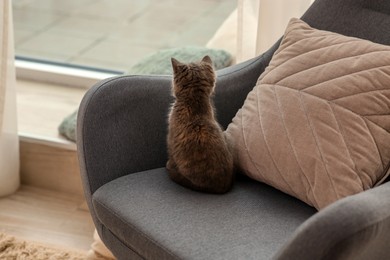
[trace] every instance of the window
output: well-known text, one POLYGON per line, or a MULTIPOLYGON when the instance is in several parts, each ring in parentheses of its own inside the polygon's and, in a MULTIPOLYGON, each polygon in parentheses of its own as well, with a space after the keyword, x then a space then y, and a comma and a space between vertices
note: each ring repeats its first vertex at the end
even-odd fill
POLYGON ((236 6, 236 0, 199 0, 195 1, 169 0, 69 0, 65 1, 55 0, 13 0, 15 47, 19 75, 22 71, 26 77, 31 77, 30 66, 36 64, 55 66, 66 66, 71 69, 68 74, 73 74, 72 69, 86 69, 100 73, 117 74, 126 73, 134 64, 147 55, 162 49, 191 45, 204 46, 221 24, 236 6))

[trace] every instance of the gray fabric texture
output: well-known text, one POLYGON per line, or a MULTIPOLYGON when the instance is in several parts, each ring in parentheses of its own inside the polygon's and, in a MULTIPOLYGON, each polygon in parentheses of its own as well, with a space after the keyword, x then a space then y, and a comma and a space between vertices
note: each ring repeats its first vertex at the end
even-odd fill
POLYGON ((390 25, 390 1, 386 0, 316 0, 302 17, 302 19, 314 28, 336 32, 348 36, 356 37, 369 40, 381 44, 390 45, 390 35, 389 31, 390 25))
POLYGON ((232 191, 223 196, 195 192, 173 183, 169 178, 164 167, 158 169, 136 173, 119 178, 99 188, 93 196, 93 202, 98 218, 106 228, 115 234, 122 242, 147 259, 269 259, 283 244, 295 229, 316 211, 300 201, 268 186, 243 177, 237 180, 232 191))
POLYGON ((390 231, 390 181, 378 187, 343 199, 338 201, 316 214, 302 225, 298 229, 275 258, 281 260, 296 259, 309 260, 313 259, 346 260, 385 259, 390 259, 390 249, 389 245, 390 231))
POLYGON ((109 244, 112 251, 115 252, 116 258, 119 260, 123 259, 136 260, 140 260, 145 258, 142 257, 126 245, 123 243, 121 241, 118 237, 109 230, 105 226, 101 225, 100 228, 101 237, 104 237, 105 244, 109 244))
MULTIPOLYGON (((92 203, 92 196, 99 188, 99 193, 95 194, 95 199, 103 199, 105 194, 98 194, 106 189, 108 194, 115 194, 118 180, 125 180, 138 172, 164 167, 167 158, 166 145, 167 113, 172 100, 170 96, 170 76, 124 76, 101 81, 88 91, 81 103, 77 120, 77 143, 81 174, 86 200, 96 227, 102 239, 119 259, 132 259, 131 251, 141 252, 147 247, 153 249, 153 254, 160 251, 151 242, 146 245, 133 244, 129 230, 121 230, 122 224, 118 217, 111 220, 105 218, 115 213, 127 214, 126 209, 122 208, 124 199, 131 203, 131 198, 111 198, 118 204, 110 203, 112 210, 110 214, 107 210, 97 212, 92 203), (103 225, 110 225, 110 230, 103 225)), ((370 40, 379 43, 390 45, 390 0, 317 0, 301 18, 312 27, 370 40)), ((249 61, 218 71, 216 94, 214 100, 217 110, 217 117, 222 126, 226 127, 243 103, 247 94, 255 85, 257 79, 267 65, 278 43, 266 53, 249 61)), ((295 259, 288 256, 287 252, 294 252, 293 248, 297 245, 297 250, 303 253, 308 251, 315 241, 317 235, 326 232, 328 218, 316 218, 316 214, 303 224, 303 233, 300 232, 287 243, 287 247, 278 254, 283 259, 295 259), (306 231, 304 226, 313 225, 314 234, 306 231)), ((388 246, 382 241, 390 241, 386 220, 384 223, 378 222, 377 228, 373 235, 363 232, 358 236, 338 245, 342 248, 360 246, 363 240, 369 238, 376 249, 388 253, 388 246)), ((372 199, 380 201, 390 197, 390 190, 381 186, 367 192, 372 199), (382 191, 376 193, 377 188, 382 191)), ((153 183, 154 175, 149 173, 149 178, 128 187, 130 190, 134 188, 145 190, 150 189, 149 183, 153 183)), ((170 214, 166 210, 171 208, 168 204, 160 207, 162 212, 150 211, 156 215, 154 225, 160 221, 158 216, 170 214)), ((257 223, 248 222, 253 230, 260 233, 264 225, 260 219, 257 223)), ((386 209, 380 204, 373 203, 370 209, 373 215, 386 209)), ((240 245, 245 242, 245 236, 230 238, 240 245)), ((255 201, 259 193, 247 194, 247 201, 255 201)), ((277 241, 270 241, 268 251, 276 250, 277 241)), ((216 205, 214 211, 219 210, 218 215, 224 215, 225 208, 216 205)), ((212 237, 214 233, 199 233, 193 227, 194 235, 206 235, 212 237)), ((275 222, 279 222, 283 215, 274 215, 275 222)), ((260 190, 271 189, 261 184, 257 184, 260 190)), ((356 211, 352 210, 350 216, 352 222, 355 218, 356 211)), ((240 190, 241 184, 237 183, 233 191, 240 190)), ((279 197, 281 193, 275 192, 268 195, 279 197)), ((267 235, 276 239, 280 237, 272 233, 267 235)), ((236 254, 243 253, 238 246, 236 254)), ((140 257, 148 259, 147 252, 140 257)), ((298 210, 290 208, 292 214, 298 210)), ((213 248, 209 247, 209 253, 212 254, 213 248)), ((201 250, 194 245, 193 250, 201 250)), ((133 205, 133 207, 141 207, 144 205, 133 205)), ((361 204, 352 204, 353 208, 361 204)), ((144 225, 140 219, 138 225, 144 225)), ((261 248, 267 248, 266 244, 261 248)), ((215 252, 219 251, 217 246, 215 252)), ((369 257, 364 259, 374 259, 369 257)))

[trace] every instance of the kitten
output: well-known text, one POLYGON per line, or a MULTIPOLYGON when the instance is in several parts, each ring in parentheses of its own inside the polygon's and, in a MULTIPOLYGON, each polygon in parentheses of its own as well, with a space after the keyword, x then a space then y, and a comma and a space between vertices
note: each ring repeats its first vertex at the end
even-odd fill
POLYGON ((172 57, 173 76, 172 89, 173 95, 176 99, 171 109, 169 116, 169 125, 167 141, 169 158, 166 167, 169 173, 170 178, 177 183, 194 190, 212 193, 225 193, 231 188, 233 180, 233 159, 226 142, 221 128, 216 121, 214 114, 214 108, 211 101, 211 97, 214 90, 216 77, 210 56, 206 56, 198 63, 183 64, 172 57))

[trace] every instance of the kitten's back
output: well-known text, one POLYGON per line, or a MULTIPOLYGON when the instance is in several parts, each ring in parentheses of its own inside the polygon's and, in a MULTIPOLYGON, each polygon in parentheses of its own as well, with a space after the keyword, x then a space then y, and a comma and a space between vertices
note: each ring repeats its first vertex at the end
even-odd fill
POLYGON ((176 98, 169 116, 168 143, 168 149, 169 159, 167 163, 167 169, 172 180, 184 186, 195 190, 214 193, 222 193, 226 192, 231 188, 233 180, 233 158, 227 146, 222 130, 216 121, 214 115, 214 109, 210 98, 213 92, 215 84, 215 73, 213 69, 211 59, 206 55, 199 64, 184 64, 172 58, 173 73, 173 94, 176 98))

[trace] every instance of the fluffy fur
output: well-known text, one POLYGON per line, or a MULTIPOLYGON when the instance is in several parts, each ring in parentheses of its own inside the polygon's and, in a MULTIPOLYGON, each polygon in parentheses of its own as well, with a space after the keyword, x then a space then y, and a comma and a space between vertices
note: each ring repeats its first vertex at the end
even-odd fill
POLYGON ((172 57, 173 76, 172 91, 175 98, 169 117, 169 125, 167 142, 169 159, 166 166, 169 173, 170 178, 177 183, 194 190, 212 193, 225 193, 231 188, 233 180, 233 159, 226 142, 221 128, 217 122, 214 115, 214 109, 211 99, 215 85, 215 74, 210 57, 206 56, 198 63, 183 64, 172 57))

